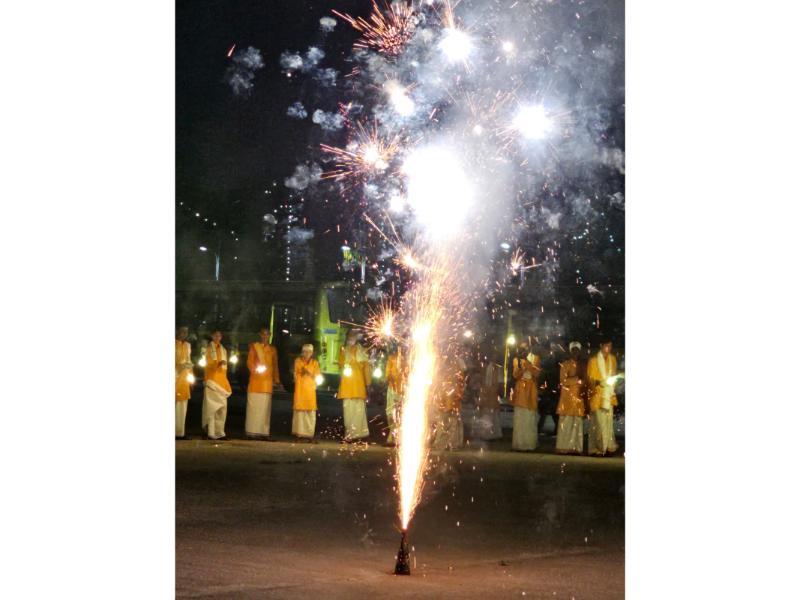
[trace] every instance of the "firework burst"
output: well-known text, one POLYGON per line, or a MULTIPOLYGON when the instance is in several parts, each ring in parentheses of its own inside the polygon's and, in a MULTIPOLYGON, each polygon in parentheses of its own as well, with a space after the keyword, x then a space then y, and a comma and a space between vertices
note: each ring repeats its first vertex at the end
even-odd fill
POLYGON ((333 13, 348 22, 351 26, 363 35, 354 44, 354 48, 371 49, 389 56, 396 56, 400 54, 413 35, 417 22, 411 2, 395 2, 391 4, 383 3, 383 8, 379 7, 377 0, 372 0, 373 9, 368 19, 361 17, 356 18, 333 9, 333 13))
POLYGON ((363 178, 386 171, 390 162, 402 146, 402 138, 398 135, 386 139, 379 134, 377 123, 368 128, 359 123, 356 127, 355 139, 345 148, 334 147, 326 144, 319 145, 323 152, 333 155, 337 158, 337 162, 332 170, 323 173, 322 178, 327 179, 342 180, 348 178, 363 178))
POLYGON ((397 339, 397 316, 395 311, 392 307, 391 302, 384 300, 381 304, 372 314, 368 320, 364 328, 373 344, 378 345, 397 339))

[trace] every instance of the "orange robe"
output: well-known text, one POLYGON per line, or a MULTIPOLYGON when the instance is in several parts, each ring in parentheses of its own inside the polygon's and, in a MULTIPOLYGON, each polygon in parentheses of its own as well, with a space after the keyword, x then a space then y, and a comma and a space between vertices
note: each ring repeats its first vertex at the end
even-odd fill
MULTIPOLYGON (((587 369, 587 377, 589 381, 590 395, 590 410, 594 412, 598 410, 602 407, 603 401, 604 386, 602 384, 602 376, 598 364, 598 357, 596 353, 590 358, 587 369)), ((614 355, 609 354, 609 357, 605 359, 606 369, 606 376, 609 377, 617 374, 617 366, 616 359, 614 355)), ((617 406, 617 400, 616 396, 612 391, 610 401, 611 406, 617 406)))
POLYGON ((512 399, 513 406, 530 409, 536 411, 538 404, 538 380, 541 370, 541 360, 539 356, 534 355, 532 363, 526 358, 521 359, 516 356, 513 360, 513 377, 516 381, 513 392, 512 399), (531 374, 526 377, 526 373, 531 374))
POLYGON ((310 358, 307 362, 301 357, 295 358, 294 369, 294 373, 295 385, 293 403, 293 410, 300 411, 313 411, 317 410, 316 390, 316 376, 321 374, 320 366, 317 360, 310 358))
POLYGON ((405 382, 402 362, 398 353, 394 353, 388 357, 386 365, 386 370, 387 388, 396 394, 402 395, 405 382))
POLYGON ((247 362, 247 366, 250 372, 248 387, 247 391, 250 392, 271 394, 273 391, 273 384, 280 384, 278 364, 277 351, 274 346, 260 342, 250 343, 247 362), (265 366, 266 370, 262 373, 258 373, 256 370, 259 365, 265 366))
POLYGON ((175 345, 175 361, 176 383, 176 402, 189 400, 191 392, 188 376, 192 373, 192 369, 185 366, 191 362, 191 347, 189 342, 176 340, 175 345))
POLYGON ((440 398, 440 407, 443 411, 450 412, 460 412, 462 401, 465 390, 465 382, 464 378, 460 372, 455 372, 451 383, 445 385, 440 398))
POLYGON ((366 388, 371 382, 371 375, 369 372, 369 365, 366 353, 360 345, 341 347, 338 362, 340 368, 341 378, 337 397, 340 399, 361 399, 366 400, 367 396, 366 388), (352 371, 351 376, 345 376, 344 371, 345 365, 349 366, 352 371))
POLYGON ((206 360, 205 375, 205 381, 213 381, 230 394, 232 390, 227 377, 227 365, 221 367, 220 363, 223 357, 227 360, 227 352, 218 344, 211 342, 206 348, 205 356, 206 360), (213 357, 212 351, 212 347, 216 354, 216 358, 213 357))
POLYGON ((557 414, 564 416, 572 416, 581 417, 585 415, 585 409, 583 397, 583 392, 584 382, 579 371, 579 366, 577 360, 569 358, 560 364, 560 382, 561 388, 559 402, 557 409, 557 414))

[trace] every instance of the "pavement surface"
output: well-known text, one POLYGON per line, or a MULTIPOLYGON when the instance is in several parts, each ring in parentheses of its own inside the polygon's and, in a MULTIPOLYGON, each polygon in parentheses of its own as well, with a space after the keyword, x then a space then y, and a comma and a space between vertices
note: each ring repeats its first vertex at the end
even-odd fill
MULTIPOLYGON (((434 452, 422 500, 410 527, 412 576, 392 576, 399 540, 396 493, 393 488, 394 450, 375 444, 366 448, 343 445, 331 438, 315 445, 292 443, 289 433, 292 406, 288 395, 278 393, 273 404, 273 434, 279 441, 269 442, 235 439, 243 430, 244 400, 234 397, 229 410, 228 441, 215 442, 199 439, 200 399, 189 402, 190 441, 176 441, 176 596, 182 598, 484 598, 524 598, 607 599, 624 597, 624 458, 564 457, 548 453, 553 438, 542 437, 544 452, 509 453, 510 438, 451 452, 434 452)), ((322 396, 318 430, 334 438, 340 430, 337 400, 322 396)), ((370 407, 371 429, 375 441, 382 438, 381 406, 370 407)))

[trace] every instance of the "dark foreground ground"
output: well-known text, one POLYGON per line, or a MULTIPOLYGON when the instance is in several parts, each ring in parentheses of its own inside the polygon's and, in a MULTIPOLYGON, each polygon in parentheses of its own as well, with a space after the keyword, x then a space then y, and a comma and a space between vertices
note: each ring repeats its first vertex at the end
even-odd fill
MULTIPOLYGON (((391 576, 399 540, 393 484, 393 451, 376 445, 358 450, 325 440, 317 445, 296 444, 289 441, 259 442, 234 439, 218 444, 196 438, 176 443, 176 585, 177 597, 218 598, 552 598, 599 599, 624 598, 624 463, 622 458, 563 457, 546 453, 521 454, 508 452, 508 439, 451 453, 432 453, 432 471, 411 529, 412 577, 391 576)), ((288 441, 289 401, 278 394, 273 415, 273 434, 288 441)), ((321 399, 322 428, 335 434, 335 405, 321 399)), ((228 435, 242 431, 243 414, 233 399, 228 435)), ((199 433, 199 404, 190 404, 190 434, 199 433)), ((381 435, 377 408, 370 412, 376 440, 381 435)), ((544 438, 545 450, 553 442, 544 438)))

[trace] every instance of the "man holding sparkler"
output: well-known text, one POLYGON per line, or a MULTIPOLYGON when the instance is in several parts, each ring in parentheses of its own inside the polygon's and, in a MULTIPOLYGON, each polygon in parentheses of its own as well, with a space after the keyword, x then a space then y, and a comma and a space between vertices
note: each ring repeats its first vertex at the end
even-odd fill
POLYGON ((537 423, 538 381, 541 371, 541 358, 529 351, 528 343, 524 341, 518 345, 518 354, 513 360, 513 377, 516 381, 512 394, 512 402, 514 406, 514 412, 512 442, 512 450, 521 451, 534 451, 538 444, 537 423))
POLYGON ((580 360, 581 343, 574 341, 569 344, 570 356, 560 364, 560 396, 557 411, 559 416, 557 430, 556 453, 563 454, 582 454, 584 445, 583 434, 583 422, 585 414, 584 398, 585 370, 580 360))
POLYGON ((367 387, 371 382, 367 352, 358 342, 358 334, 354 329, 347 334, 346 346, 341 348, 338 361, 341 374, 341 378, 337 397, 343 402, 344 436, 344 441, 350 442, 369 437, 369 433, 366 412, 367 387))
POLYGON ((404 371, 405 366, 402 360, 399 348, 395 344, 387 360, 386 367, 387 390, 386 395, 386 416, 389 432, 386 441, 386 445, 396 445, 396 427, 399 410, 403 392, 403 383, 405 378, 404 371))
POLYGON ((188 335, 188 328, 183 326, 176 329, 175 356, 176 390, 176 439, 187 439, 185 432, 185 423, 191 390, 191 386, 194 382, 194 376, 192 372, 191 351, 191 344, 187 341, 188 335))
POLYGON ((268 439, 270 434, 271 400, 274 386, 280 386, 277 351, 274 346, 270 345, 270 329, 263 326, 259 331, 260 341, 250 344, 247 363, 250 373, 247 394, 245 429, 246 436, 251 439, 268 439))
POLYGON ((294 388, 292 432, 301 442, 316 443, 314 438, 315 432, 317 403, 316 396, 316 388, 323 380, 319 363, 313 357, 313 344, 303 344, 301 352, 301 356, 295 359, 294 370, 295 390, 294 388))
POLYGON ((614 390, 616 382, 621 375, 617 375, 617 366, 616 357, 611 354, 612 342, 608 337, 602 337, 599 352, 590 358, 587 371, 590 389, 590 410, 591 410, 588 453, 594 456, 603 456, 614 453, 617 449, 613 425, 613 407, 617 405, 617 400, 614 390))
POLYGON ((202 422, 205 434, 208 439, 216 440, 226 438, 224 429, 227 412, 227 400, 233 391, 227 378, 227 350, 221 345, 222 333, 218 327, 212 331, 211 341, 208 345, 201 363, 205 368, 205 383, 202 418, 202 422))

